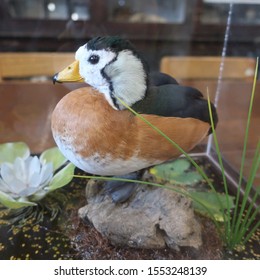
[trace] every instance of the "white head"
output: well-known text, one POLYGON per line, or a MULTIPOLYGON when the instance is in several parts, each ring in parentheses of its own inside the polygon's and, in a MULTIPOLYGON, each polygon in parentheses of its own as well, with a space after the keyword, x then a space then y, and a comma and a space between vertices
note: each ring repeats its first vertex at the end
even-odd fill
POLYGON ((130 106, 144 98, 147 88, 147 72, 141 59, 135 51, 132 45, 127 41, 119 37, 98 37, 91 40, 85 45, 80 47, 77 51, 75 57, 79 62, 79 69, 80 75, 84 78, 85 82, 92 86, 100 92, 104 94, 106 99, 114 109, 124 109, 124 106, 118 101, 117 96, 121 99, 129 106, 130 106))

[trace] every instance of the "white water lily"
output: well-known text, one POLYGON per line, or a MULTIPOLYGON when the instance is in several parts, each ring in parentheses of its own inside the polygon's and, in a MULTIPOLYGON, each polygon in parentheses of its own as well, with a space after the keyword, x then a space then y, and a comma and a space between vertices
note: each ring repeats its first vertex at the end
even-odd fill
POLYGON ((49 183, 53 176, 53 163, 42 164, 37 156, 30 156, 24 160, 19 157, 15 159, 14 164, 8 163, 3 163, 0 168, 0 190, 8 194, 14 198, 23 197, 27 197, 34 194, 38 192, 42 192, 44 187, 49 183))
POLYGON ((19 142, 20 143, 8 143, 0 145, 0 203, 9 208, 18 208, 36 205, 36 201, 40 200, 50 192, 63 186, 69 183, 73 176, 75 167, 70 163, 60 170, 55 175, 55 171, 63 166, 67 161, 57 148, 51 148, 42 153, 40 157, 34 156, 30 156, 30 152, 27 145, 19 142))

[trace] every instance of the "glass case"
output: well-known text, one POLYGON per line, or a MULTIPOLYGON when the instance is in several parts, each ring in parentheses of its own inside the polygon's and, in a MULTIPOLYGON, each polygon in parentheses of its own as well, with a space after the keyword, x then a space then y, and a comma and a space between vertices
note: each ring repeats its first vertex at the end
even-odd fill
MULTIPOLYGON (((1 0, 0 8, 0 143, 20 141, 26 142, 34 154, 38 155, 55 144, 51 131, 51 116, 56 105, 69 91, 86 85, 77 83, 52 85, 52 76, 75 60, 75 51, 92 37, 117 35, 130 40, 147 63, 150 72, 162 71, 173 76, 179 84, 198 89, 206 99, 207 93, 217 108, 219 120, 216 130, 222 159, 232 195, 236 194, 240 179, 245 187, 252 171, 251 166, 255 158, 255 153, 260 137, 260 80, 257 76, 251 122, 248 131, 248 141, 245 163, 241 160, 244 148, 244 140, 247 124, 247 118, 253 85, 257 59, 260 55, 260 1, 243 1, 205 0, 35 0, 1 0), (239 178, 241 163, 244 167, 243 177, 239 178)), ((190 152, 191 157, 211 173, 212 177, 218 180, 221 193, 223 189, 220 172, 221 168, 216 155, 216 149, 211 136, 208 136, 190 152)), ((258 167, 253 184, 254 194, 260 192, 260 171, 258 167)), ((259 210, 259 201, 255 201, 254 207, 259 210)))

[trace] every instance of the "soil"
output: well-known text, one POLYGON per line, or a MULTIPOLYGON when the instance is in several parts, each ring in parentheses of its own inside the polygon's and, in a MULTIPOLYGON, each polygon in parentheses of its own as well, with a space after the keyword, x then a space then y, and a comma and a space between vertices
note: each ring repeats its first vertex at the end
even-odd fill
MULTIPOLYGON (((179 251, 175 251, 168 249, 157 250, 147 249, 138 249, 126 247, 118 247, 114 246, 95 229, 92 225, 85 221, 79 219, 77 212, 80 207, 84 206, 85 202, 85 192, 86 180, 75 178, 69 185, 56 192, 54 197, 49 197, 45 204, 44 208, 39 207, 29 212, 24 214, 24 219, 21 226, 16 221, 13 226, 7 223, 10 222, 10 213, 7 214, 5 210, 0 211, 0 259, 72 259, 95 260, 144 260, 155 260, 176 259, 180 260, 201 259, 260 259, 260 230, 251 238, 246 247, 241 250, 230 252, 225 251, 216 231, 215 227, 212 221, 205 217, 197 215, 197 219, 201 220, 203 244, 199 250, 188 248, 183 248, 179 251)), ((222 187, 222 183, 220 178, 210 164, 203 159, 198 162, 211 177, 215 184, 218 184, 221 192, 222 187)), ((12 219, 17 215, 12 212, 12 219)), ((82 172, 77 171, 78 175, 82 172)))

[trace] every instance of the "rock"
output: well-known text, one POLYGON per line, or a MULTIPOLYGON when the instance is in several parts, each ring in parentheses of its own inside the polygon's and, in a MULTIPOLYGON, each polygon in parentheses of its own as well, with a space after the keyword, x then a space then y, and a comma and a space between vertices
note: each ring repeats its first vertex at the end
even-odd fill
POLYGON ((105 183, 101 181, 90 180, 86 189, 87 205, 79 210, 80 218, 89 220, 99 232, 110 240, 112 244, 116 245, 140 248, 151 248, 156 249, 163 248, 167 246, 176 250, 183 246, 192 247, 198 249, 202 242, 200 225, 195 217, 191 202, 188 198, 173 191, 167 189, 154 187, 147 185, 138 185, 135 193, 127 202, 119 204, 115 204, 110 197, 102 192, 102 185, 105 183))

